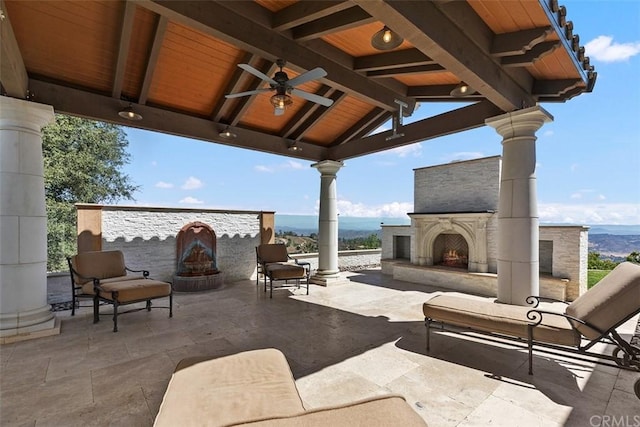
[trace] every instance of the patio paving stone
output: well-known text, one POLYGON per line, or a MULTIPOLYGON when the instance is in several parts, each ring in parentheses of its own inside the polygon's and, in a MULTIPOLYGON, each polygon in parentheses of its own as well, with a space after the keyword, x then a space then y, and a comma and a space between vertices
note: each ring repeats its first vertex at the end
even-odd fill
POLYGON ((55 312, 62 323, 61 335, 0 346, 0 425, 5 426, 151 426, 176 363, 183 358, 197 356, 218 357, 246 350, 268 347, 280 348, 288 359, 302 398, 308 408, 339 404, 387 393, 402 394, 412 408, 432 426, 521 426, 588 425, 596 417, 640 414, 640 401, 632 392, 633 383, 640 374, 557 356, 535 353, 533 377, 527 373, 527 351, 501 341, 488 341, 471 334, 433 329, 430 353, 426 353, 422 302, 440 289, 393 280, 374 269, 345 274, 352 282, 327 288, 312 286, 308 297, 304 289, 274 291, 273 299, 251 280, 225 284, 220 290, 174 294, 174 317, 170 319, 166 310, 139 311, 119 317, 119 332, 113 333, 109 307, 102 307, 101 322, 93 325, 91 308, 81 308, 73 318, 68 311, 55 312))

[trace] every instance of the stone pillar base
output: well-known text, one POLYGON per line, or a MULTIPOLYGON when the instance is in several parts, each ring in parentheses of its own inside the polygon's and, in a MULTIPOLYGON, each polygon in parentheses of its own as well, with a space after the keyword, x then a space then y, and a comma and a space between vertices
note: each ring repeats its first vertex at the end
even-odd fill
POLYGON ((348 279, 338 272, 337 274, 328 275, 320 274, 316 274, 310 277, 309 282, 313 284, 326 287, 351 283, 348 279))
POLYGON ((55 317, 48 321, 35 325, 13 329, 1 330, 0 333, 0 344, 6 344, 51 336, 60 334, 61 328, 61 323, 59 318, 55 317))

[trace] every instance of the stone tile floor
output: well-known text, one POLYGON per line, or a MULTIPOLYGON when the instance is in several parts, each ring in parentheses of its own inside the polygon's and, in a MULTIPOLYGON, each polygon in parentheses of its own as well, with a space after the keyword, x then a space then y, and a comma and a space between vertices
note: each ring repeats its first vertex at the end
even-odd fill
MULTIPOLYGON (((425 353, 425 333, 421 305, 437 289, 393 280, 376 270, 346 273, 351 283, 324 288, 312 286, 309 297, 302 291, 278 290, 271 299, 251 281, 229 283, 219 290, 192 294, 175 294, 174 317, 170 320, 166 309, 128 313, 119 319, 119 333, 113 333, 111 318, 107 314, 94 326, 89 308, 84 308, 73 318, 68 310, 55 313, 62 320, 61 335, 0 346, 0 426, 151 426, 176 362, 185 357, 202 355, 216 357, 256 348, 274 347, 283 351, 289 361, 301 395, 307 407, 335 404, 385 393, 399 393, 432 426, 574 426, 639 425, 640 401, 633 393, 633 383, 640 374, 605 366, 541 354, 535 356, 533 377, 527 374, 527 353, 510 345, 478 339, 469 334, 434 332, 430 355, 425 353)), ((631 334, 638 319, 631 319, 622 331, 631 334)))

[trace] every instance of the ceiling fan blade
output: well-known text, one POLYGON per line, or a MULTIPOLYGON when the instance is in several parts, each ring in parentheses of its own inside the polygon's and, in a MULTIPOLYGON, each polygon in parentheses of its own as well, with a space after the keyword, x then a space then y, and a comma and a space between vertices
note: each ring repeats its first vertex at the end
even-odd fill
POLYGON ((235 98, 252 95, 261 93, 263 92, 273 90, 270 88, 262 88, 260 89, 238 93, 228 94, 224 96, 227 98, 235 98))
POLYGON ((330 99, 294 88, 290 92, 295 95, 318 104, 328 107, 332 105, 334 101, 330 99))
POLYGON ((323 68, 317 67, 292 79, 288 80, 287 85, 293 87, 309 81, 321 78, 327 75, 327 72, 323 68))
POLYGON ((273 85, 277 85, 278 84, 275 80, 248 64, 238 64, 238 67, 269 83, 273 85))

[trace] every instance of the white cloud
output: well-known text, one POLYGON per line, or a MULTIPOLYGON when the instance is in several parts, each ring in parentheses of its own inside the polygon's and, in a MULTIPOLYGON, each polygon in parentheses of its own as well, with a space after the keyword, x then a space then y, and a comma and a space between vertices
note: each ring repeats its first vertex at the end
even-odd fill
POLYGON ((626 203, 612 204, 597 203, 567 204, 541 203, 538 206, 539 218, 541 223, 566 223, 590 225, 603 224, 621 224, 632 225, 640 223, 640 204, 624 204, 626 203))
POLYGON ((543 132, 542 136, 546 138, 550 137, 554 135, 554 131, 552 130, 547 130, 543 132))
POLYGON ((402 158, 411 156, 412 157, 420 157, 422 154, 422 145, 419 143, 415 143, 413 144, 393 148, 382 153, 386 154, 396 155, 402 158))
POLYGON ((271 168, 263 165, 257 165, 253 168, 258 172, 274 173, 273 172, 275 171, 271 168))
POLYGON ((156 188, 169 189, 174 187, 175 186, 171 183, 169 183, 162 181, 158 181, 155 185, 156 188))
POLYGON ((288 164, 288 168, 299 170, 304 169, 306 169, 305 165, 299 162, 291 160, 289 160, 287 164, 288 164))
POLYGON ((640 53, 640 42, 622 43, 613 42, 613 37, 601 35, 585 44, 585 54, 591 58, 604 62, 614 62, 625 61, 634 56, 640 53))
POLYGON ((452 153, 445 156, 443 162, 454 162, 474 159, 481 158, 485 157, 484 153, 480 152, 455 152, 457 153, 452 153))
POLYGON ((297 161, 291 160, 286 161, 286 162, 274 165, 269 166, 265 165, 256 165, 254 168, 257 172, 274 173, 280 170, 304 170, 309 167, 303 163, 297 161))
MULTIPOLYGON (((407 213, 413 211, 413 203, 403 202, 394 202, 378 205, 368 206, 362 203, 356 203, 343 199, 339 199, 337 202, 338 211, 340 215, 350 217, 406 217, 407 213)), ((316 209, 319 207, 319 202, 317 202, 316 209)))
POLYGON ((153 160, 152 162, 151 160, 151 165, 155 167, 156 165, 157 167, 157 161, 153 160))
POLYGON ((179 201, 180 204, 201 204, 205 203, 203 201, 193 197, 189 196, 184 198, 179 201))
POLYGON ((197 189, 202 187, 203 185, 202 181, 196 177, 190 176, 181 187, 182 189, 187 190, 192 190, 197 189))
POLYGON ((603 201, 601 200, 606 200, 606 196, 602 194, 599 194, 597 197, 598 200, 603 201))
POLYGON ((581 199, 582 197, 582 193, 578 192, 576 193, 574 193, 570 195, 570 198, 573 199, 581 199))

